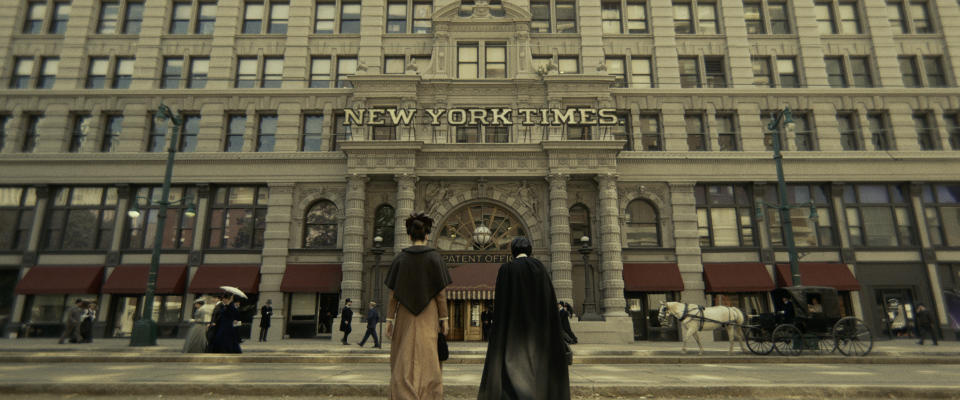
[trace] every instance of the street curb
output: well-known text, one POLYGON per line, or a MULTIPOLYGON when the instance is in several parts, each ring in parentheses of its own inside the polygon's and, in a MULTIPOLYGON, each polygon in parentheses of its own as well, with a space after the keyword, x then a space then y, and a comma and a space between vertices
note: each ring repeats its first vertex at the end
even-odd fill
MULTIPOLYGON (((193 382, 189 383, 142 383, 128 384, 106 383, 22 383, 0 384, 0 392, 4 395, 33 395, 37 394, 56 395, 117 396, 146 396, 159 394, 179 396, 212 395, 258 396, 267 397, 300 396, 367 396, 380 397, 388 395, 389 384, 284 384, 262 383, 251 384, 237 383, 228 384, 193 382)), ((736 397, 781 397, 788 392, 791 398, 896 398, 951 399, 960 396, 960 386, 871 386, 837 385, 822 386, 810 385, 745 385, 679 386, 571 385, 571 395, 575 397, 715 397, 719 396, 736 397)), ((444 388, 445 397, 475 397, 478 392, 478 386, 468 385, 446 384, 444 388)))

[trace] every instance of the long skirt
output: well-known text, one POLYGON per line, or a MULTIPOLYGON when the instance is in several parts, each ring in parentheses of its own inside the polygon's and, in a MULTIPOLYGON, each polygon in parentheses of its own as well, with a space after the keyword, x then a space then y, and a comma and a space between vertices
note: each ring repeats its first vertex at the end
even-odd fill
POLYGON ((204 353, 207 347, 206 326, 201 323, 194 323, 191 327, 187 335, 182 352, 185 353, 204 353))
POLYGON ((407 308, 399 303, 396 317, 391 346, 391 378, 389 400, 443 400, 442 372, 437 349, 437 343, 439 331, 438 311, 436 301, 432 301, 418 316, 414 316, 407 308))

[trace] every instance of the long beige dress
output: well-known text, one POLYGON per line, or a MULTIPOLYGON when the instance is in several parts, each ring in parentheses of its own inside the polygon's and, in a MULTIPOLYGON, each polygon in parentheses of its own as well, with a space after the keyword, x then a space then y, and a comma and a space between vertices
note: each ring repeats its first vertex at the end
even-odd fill
POLYGON ((440 330, 439 321, 448 317, 446 294, 443 289, 419 315, 415 316, 394 297, 392 291, 388 307, 388 317, 395 317, 391 347, 391 376, 389 400, 443 400, 442 370, 437 351, 437 341, 440 330))

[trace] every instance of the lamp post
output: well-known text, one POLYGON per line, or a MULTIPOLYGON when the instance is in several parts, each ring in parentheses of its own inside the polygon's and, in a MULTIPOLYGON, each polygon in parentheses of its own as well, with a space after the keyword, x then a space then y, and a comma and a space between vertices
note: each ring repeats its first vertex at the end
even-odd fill
POLYGON ((792 222, 790 210, 810 205, 810 219, 816 222, 818 217, 813 200, 794 206, 788 205, 787 193, 782 164, 781 146, 777 128, 782 117, 786 129, 791 129, 794 125, 791 108, 787 107, 777 115, 771 115, 771 120, 767 127, 772 133, 774 153, 773 159, 776 165, 780 203, 780 206, 760 201, 757 206, 755 218, 759 221, 763 220, 762 205, 779 210, 784 231, 784 239, 787 245, 793 285, 802 286, 799 268, 798 256, 794 240, 792 222))
MULTIPOLYGON (((182 119, 179 115, 175 116, 168 107, 161 103, 155 118, 157 125, 162 125, 168 118, 173 124, 173 130, 171 139, 167 144, 168 155, 165 174, 160 201, 156 202, 159 206, 157 226, 155 235, 150 267, 144 300, 144 304, 142 317, 134 325, 132 330, 130 346, 156 346, 157 328, 156 322, 152 320, 152 315, 158 271, 166 217, 167 209, 170 204, 169 197, 173 166, 182 119)), ((133 218, 139 217, 138 197, 134 199, 134 204, 128 215, 133 218)), ((190 203, 185 215, 189 217, 195 216, 195 204, 190 203)), ((176 201, 180 202, 193 198, 189 196, 176 201)), ((150 199, 145 199, 150 203, 150 199)))
POLYGON ((579 319, 581 321, 603 321, 603 318, 596 313, 592 287, 591 271, 588 262, 588 255, 592 252, 592 248, 588 246, 589 240, 588 236, 584 236, 580 239, 583 245, 578 251, 583 257, 584 262, 585 284, 585 299, 583 305, 583 311, 579 319))
MULTIPOLYGON (((376 305, 378 312, 382 310, 381 288, 382 282, 380 282, 380 271, 379 264, 382 254, 386 251, 381 247, 382 237, 376 236, 374 239, 375 245, 371 252, 375 258, 375 274, 374 297, 376 300, 376 305)), ((383 336, 383 324, 379 322, 379 340, 380 348, 382 348, 383 336)), ((386 318, 381 311, 381 313, 382 318, 386 318)))

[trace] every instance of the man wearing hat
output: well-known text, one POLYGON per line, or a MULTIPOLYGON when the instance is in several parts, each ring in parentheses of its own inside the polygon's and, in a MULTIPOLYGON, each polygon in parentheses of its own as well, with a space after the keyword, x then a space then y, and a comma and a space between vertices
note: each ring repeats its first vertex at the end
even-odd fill
POLYGON ((267 342, 267 333, 271 325, 271 317, 273 313, 272 306, 272 299, 268 299, 265 304, 261 309, 260 333, 259 337, 259 341, 263 342, 267 342))
POLYGON ((931 312, 925 308, 924 303, 917 303, 917 315, 916 319, 918 327, 920 340, 918 344, 922 345, 926 337, 926 333, 929 332, 932 338, 934 346, 938 346, 938 341, 936 333, 934 329, 934 320, 931 312))
POLYGON ((60 337, 59 344, 64 344, 67 337, 72 336, 76 343, 80 343, 83 339, 79 333, 82 311, 81 307, 84 302, 82 299, 76 299, 75 307, 71 307, 67 313, 66 329, 60 337))
POLYGON ((349 306, 353 303, 349 298, 345 300, 345 306, 341 312, 341 316, 340 331, 345 333, 341 341, 343 345, 348 345, 347 339, 352 330, 350 323, 352 319, 353 313, 349 306))
POLYGON ((370 308, 368 312, 367 319, 367 328, 365 334, 363 338, 358 344, 362 348, 368 337, 372 336, 375 344, 373 348, 381 348, 379 343, 379 339, 377 335, 376 328, 380 318, 379 314, 376 308, 376 302, 370 302, 370 308))

